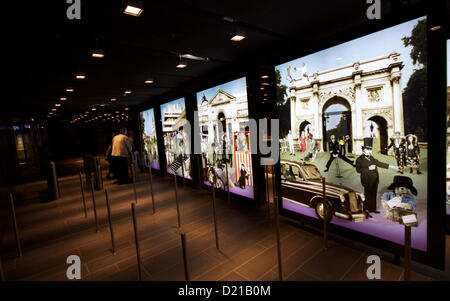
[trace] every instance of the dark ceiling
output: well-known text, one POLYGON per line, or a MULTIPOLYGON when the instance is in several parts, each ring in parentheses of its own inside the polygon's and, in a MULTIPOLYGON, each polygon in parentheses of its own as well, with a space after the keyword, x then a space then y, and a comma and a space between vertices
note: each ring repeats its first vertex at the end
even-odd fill
MULTIPOLYGON (((11 74, 12 86, 7 101, 9 110, 45 117, 62 95, 68 98, 56 112, 66 120, 89 109, 94 105, 104 104, 103 110, 122 108, 158 100, 163 96, 230 68, 238 68, 244 64, 256 64, 323 39, 376 21, 366 19, 368 5, 365 0, 326 1, 280 1, 248 0, 209 1, 203 0, 184 1, 180 0, 144 1, 144 12, 138 17, 122 14, 127 1, 95 0, 81 0, 81 20, 67 20, 66 13, 67 5, 65 0, 60 0, 44 4, 23 4, 26 11, 13 27, 21 33, 12 37, 13 58, 7 59, 14 63, 14 70, 11 74), (187 69, 177 69, 178 55, 186 53, 209 58, 208 62, 189 60, 187 69), (229 33, 234 30, 244 30, 247 38, 240 42, 229 41, 229 33), (104 50, 105 58, 97 59, 91 57, 92 50, 98 47, 104 50), (86 80, 75 80, 75 72, 85 72, 86 80), (143 82, 150 76, 156 81, 149 86, 143 82), (65 92, 66 87, 72 87, 76 90, 72 93, 65 92), (132 90, 132 94, 127 96, 122 95, 126 89, 132 90), (233 18, 235 22, 225 21, 224 17, 233 18), (111 103, 110 98, 118 98, 117 102, 111 103)), ((382 18, 412 7, 420 7, 426 1, 411 1, 394 0, 382 2, 382 18)))

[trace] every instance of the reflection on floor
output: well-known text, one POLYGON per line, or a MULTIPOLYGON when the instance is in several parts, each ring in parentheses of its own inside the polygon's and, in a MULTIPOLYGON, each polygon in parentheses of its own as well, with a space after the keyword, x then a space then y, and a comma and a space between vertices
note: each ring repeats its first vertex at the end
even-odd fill
MULTIPOLYGON (((132 185, 113 185, 111 180, 105 181, 112 207, 112 216, 117 249, 115 256, 111 252, 111 246, 104 192, 99 190, 95 195, 101 231, 96 233, 90 192, 86 191, 88 217, 84 218, 78 175, 60 177, 61 199, 52 202, 42 203, 37 199, 38 191, 47 188, 44 181, 22 185, 15 190, 17 216, 23 251, 23 257, 17 259, 12 227, 1 243, 4 273, 7 280, 66 280, 66 260, 69 255, 79 255, 82 263, 82 280, 138 280, 137 265, 130 205, 134 198, 132 185)), ((179 185, 179 195, 182 231, 187 232, 187 249, 190 280, 278 280, 276 244, 273 218, 267 218, 267 210, 264 206, 256 210, 249 210, 247 205, 217 199, 217 211, 221 251, 216 251, 210 193, 204 190, 199 191, 179 185)), ((138 202, 137 206, 140 243, 144 280, 184 280, 183 261, 178 230, 172 178, 153 177, 155 190, 156 214, 152 214, 151 198, 148 173, 140 173, 137 186, 138 202)), ((324 251, 322 237, 313 231, 307 231, 289 219, 281 218, 280 225, 284 280, 366 280, 367 256, 374 254, 374 249, 331 238, 328 249, 324 251)), ((382 280, 401 280, 403 276, 403 267, 390 263, 388 255, 381 265, 382 280)), ((438 272, 432 274, 418 266, 422 273, 412 272, 413 280, 443 279, 438 272)))

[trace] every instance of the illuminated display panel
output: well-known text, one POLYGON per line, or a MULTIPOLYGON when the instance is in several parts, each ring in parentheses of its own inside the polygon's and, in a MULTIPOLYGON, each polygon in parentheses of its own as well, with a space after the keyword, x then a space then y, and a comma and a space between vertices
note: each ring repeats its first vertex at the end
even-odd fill
POLYGON ((144 153, 145 163, 147 167, 151 166, 154 169, 158 170, 160 169, 158 153, 158 147, 157 136, 155 124, 154 108, 146 110, 140 113, 140 118, 142 133, 143 149, 144 153))
POLYGON ((277 101, 280 117, 280 133, 282 208, 308 217, 327 219, 333 224, 399 244, 404 244, 404 229, 402 216, 413 216, 419 222, 412 227, 412 248, 427 252, 427 131, 426 108, 422 105, 427 99, 426 42, 419 45, 409 45, 409 41, 426 40, 426 18, 418 18, 277 66, 276 71, 278 95, 282 95, 277 101), (328 203, 322 202, 322 177, 326 178, 328 203), (418 52, 426 55, 417 57, 418 52))
POLYGON ((192 173, 190 153, 190 143, 187 131, 184 130, 187 121, 186 118, 186 113, 185 98, 180 98, 164 104, 160 106, 161 110, 161 116, 164 145, 167 167, 167 171, 172 174, 183 176, 188 179, 192 179, 192 173))
POLYGON ((254 199, 252 161, 250 149, 250 135, 248 125, 249 119, 246 78, 244 77, 205 90, 197 93, 198 116, 201 140, 202 162, 204 183, 210 186, 213 182, 218 189, 226 190, 229 186, 229 192, 249 198, 254 199))

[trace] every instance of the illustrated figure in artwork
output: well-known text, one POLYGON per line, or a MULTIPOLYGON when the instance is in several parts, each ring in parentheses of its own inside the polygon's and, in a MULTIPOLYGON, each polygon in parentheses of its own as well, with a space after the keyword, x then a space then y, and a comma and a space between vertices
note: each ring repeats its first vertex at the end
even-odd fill
POLYGON ((338 142, 335 137, 335 135, 331 135, 329 143, 329 147, 330 157, 326 165, 326 169, 323 171, 327 173, 331 164, 335 158, 339 158, 343 160, 349 164, 353 166, 355 166, 353 162, 346 157, 343 156, 340 151, 340 147, 338 142))
POLYGON ((305 78, 307 82, 308 80, 309 82, 309 76, 307 74, 307 69, 304 62, 303 64, 302 62, 302 67, 297 69, 296 66, 294 69, 295 71, 299 70, 301 74, 301 79, 305 78))
POLYGON ((406 166, 410 168, 410 173, 413 173, 414 168, 417 172, 417 174, 422 174, 419 170, 420 166, 419 159, 420 161, 420 149, 418 143, 418 139, 416 135, 410 134, 406 136, 406 166))
POLYGON ((397 131, 394 136, 390 138, 391 143, 389 145, 386 150, 386 151, 393 147, 394 153, 394 155, 396 159, 398 168, 400 173, 403 174, 404 169, 406 161, 406 149, 405 142, 406 142, 404 137, 399 134, 401 133, 397 131))
POLYGON ((288 136, 288 140, 290 152, 290 155, 295 155, 295 146, 294 139, 295 137, 291 130, 289 130, 288 136))
POLYGON ((379 180, 378 167, 386 169, 390 168, 395 170, 399 170, 396 166, 392 166, 386 163, 381 162, 377 160, 372 156, 372 152, 373 138, 369 138, 365 137, 362 149, 363 154, 357 158, 355 163, 356 167, 356 171, 360 174, 361 179, 361 183, 364 188, 365 201, 364 204, 364 209, 370 212, 379 213, 377 210, 377 195, 379 180))
POLYGON ((301 152, 305 152, 306 150, 306 139, 307 139, 305 135, 304 131, 301 132, 300 142, 300 146, 301 152))
POLYGON ((394 176, 393 183, 387 188, 392 191, 386 192, 381 196, 382 206, 386 209, 386 213, 384 217, 395 222, 400 222, 401 214, 396 214, 399 210, 403 210, 403 215, 408 214, 413 214, 416 208, 416 202, 414 196, 417 196, 417 189, 413 186, 413 182, 411 178, 404 176, 394 176))
POLYGON ((341 136, 343 137, 339 140, 340 150, 341 154, 344 156, 346 156, 346 146, 345 148, 347 141, 347 140, 346 136, 341 136))
POLYGON ((245 165, 243 164, 242 163, 240 169, 239 174, 240 174, 239 178, 238 183, 236 183, 238 187, 242 188, 240 189, 245 189, 246 185, 245 182, 248 177, 249 177, 248 173, 245 168, 245 165))
POLYGON ((319 151, 319 146, 318 142, 314 139, 312 134, 309 135, 310 144, 309 151, 307 155, 305 156, 304 161, 309 163, 314 161, 319 151))

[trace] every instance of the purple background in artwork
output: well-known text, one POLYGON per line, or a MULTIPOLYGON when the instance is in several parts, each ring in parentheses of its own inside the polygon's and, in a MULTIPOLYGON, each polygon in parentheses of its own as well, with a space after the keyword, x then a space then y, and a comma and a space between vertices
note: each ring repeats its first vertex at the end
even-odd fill
MULTIPOLYGON (((159 170, 160 170, 160 168, 159 163, 155 160, 153 161, 152 161, 151 165, 152 169, 159 170)), ((149 165, 148 164, 144 164, 148 169, 149 165)))
POLYGON ((448 204, 446 207, 446 214, 449 215, 450 215, 450 207, 448 204))
MULTIPOLYGON (((331 223, 340 226, 390 241, 404 246, 404 226, 391 221, 384 218, 385 209, 380 209, 380 214, 371 213, 373 218, 366 219, 362 222, 358 223, 346 220, 333 216, 331 223)), ((423 251, 427 251, 427 243, 426 239, 427 235, 427 222, 422 220, 418 217, 419 222, 418 227, 412 227, 411 232, 412 248, 423 251)), ((318 218, 314 209, 302 206, 289 201, 283 198, 283 208, 309 217, 318 218)))
MULTIPOLYGON (((238 187, 232 188, 230 188, 230 193, 231 193, 243 196, 248 198, 253 199, 254 197, 253 187, 251 186, 246 186, 245 189, 242 189, 238 187)), ((208 186, 212 186, 211 185, 208 181, 204 181, 204 184, 208 186)), ((224 191, 227 191, 226 188, 227 190, 226 186, 224 191)))

